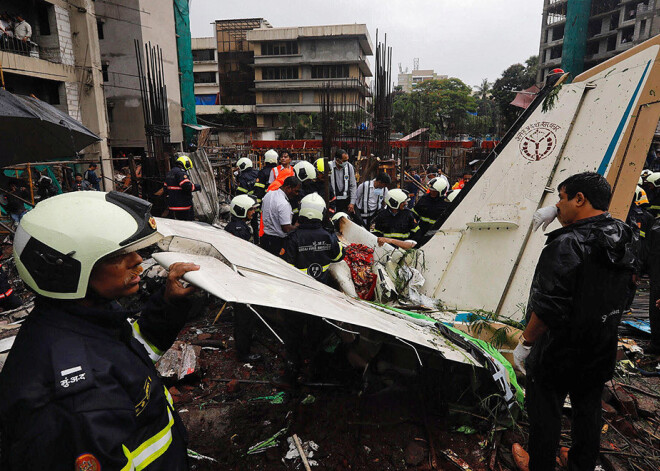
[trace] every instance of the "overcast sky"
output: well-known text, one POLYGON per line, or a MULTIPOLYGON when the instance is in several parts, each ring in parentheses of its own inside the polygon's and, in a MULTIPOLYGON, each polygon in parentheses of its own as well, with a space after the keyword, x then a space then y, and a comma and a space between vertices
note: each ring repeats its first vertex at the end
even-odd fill
MULTIPOLYGON (((543 0, 279 0, 190 0, 192 37, 213 36, 212 22, 217 19, 263 17, 275 27, 360 23, 367 24, 375 48, 376 28, 381 39, 386 32, 388 45, 393 49, 392 68, 394 86, 400 62, 404 69, 412 69, 414 58, 419 58, 420 69, 434 69, 436 73, 457 77, 472 86, 478 85, 484 77, 493 82, 511 64, 524 62, 529 56, 538 54, 542 14, 543 0)), ((373 71, 374 63, 372 56, 371 65, 373 71)))

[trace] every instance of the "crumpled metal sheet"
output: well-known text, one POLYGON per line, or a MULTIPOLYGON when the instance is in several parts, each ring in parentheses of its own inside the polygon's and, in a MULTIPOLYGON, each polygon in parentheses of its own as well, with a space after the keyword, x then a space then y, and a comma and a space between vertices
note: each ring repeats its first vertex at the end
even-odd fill
POLYGON ((223 231, 204 224, 162 219, 157 219, 158 231, 166 238, 158 245, 167 252, 153 254, 154 259, 165 268, 175 262, 191 262, 200 265, 200 270, 187 273, 183 279, 227 301, 243 303, 268 309, 285 309, 374 330, 408 342, 435 350, 448 360, 480 366, 470 353, 455 344, 431 327, 417 325, 405 319, 385 314, 370 304, 347 296, 313 279, 282 260, 251 244, 223 231))
POLYGON ((213 169, 204 149, 187 154, 191 159, 193 163, 193 167, 189 172, 192 182, 201 185, 202 190, 198 192, 193 192, 193 202, 195 213, 199 217, 211 224, 215 222, 218 217, 219 211, 219 199, 213 169))

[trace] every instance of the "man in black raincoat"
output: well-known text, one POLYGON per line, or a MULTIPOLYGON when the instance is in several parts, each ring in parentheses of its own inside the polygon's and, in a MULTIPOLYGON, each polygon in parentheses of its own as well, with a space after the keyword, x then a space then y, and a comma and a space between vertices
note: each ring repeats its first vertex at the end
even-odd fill
POLYGON ((568 178, 558 186, 560 200, 557 204, 557 217, 563 227, 550 233, 534 274, 527 311, 527 326, 514 353, 516 365, 527 374, 526 405, 530 419, 529 466, 530 471, 554 470, 557 449, 560 436, 562 408, 566 395, 570 396, 572 407, 572 446, 568 454, 568 470, 593 470, 599 453, 601 424, 601 396, 604 384, 613 377, 617 345, 617 328, 632 286, 632 277, 636 264, 635 249, 636 237, 629 226, 611 217, 607 211, 611 197, 611 187, 603 177, 596 173, 586 172, 568 178))

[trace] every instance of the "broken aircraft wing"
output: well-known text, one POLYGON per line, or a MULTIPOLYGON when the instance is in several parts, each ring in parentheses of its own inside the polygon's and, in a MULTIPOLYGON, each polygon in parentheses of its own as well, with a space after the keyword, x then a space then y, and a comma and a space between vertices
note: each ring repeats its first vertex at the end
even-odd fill
POLYGON ((315 316, 334 322, 341 322, 378 331, 417 345, 436 350, 449 360, 481 366, 470 353, 455 345, 434 329, 418 325, 403 318, 385 314, 370 304, 350 297, 319 282, 269 253, 222 230, 203 224, 157 218, 158 230, 165 238, 158 246, 167 252, 153 254, 154 259, 162 266, 167 267, 176 262, 191 262, 200 266, 200 271, 185 273, 184 280, 226 301, 235 302, 276 309, 285 309, 315 316))

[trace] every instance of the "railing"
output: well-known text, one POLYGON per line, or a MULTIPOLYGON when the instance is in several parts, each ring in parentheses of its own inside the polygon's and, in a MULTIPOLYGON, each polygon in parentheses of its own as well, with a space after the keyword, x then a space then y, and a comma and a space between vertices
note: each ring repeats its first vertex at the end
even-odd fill
POLYGON ((3 34, 0 38, 0 51, 5 51, 26 56, 40 58, 40 49, 37 44, 29 40, 22 40, 12 37, 3 34))
POLYGON ((641 3, 637 5, 637 14, 640 14, 648 12, 653 10, 654 8, 654 2, 653 0, 649 0, 648 5, 641 3))

